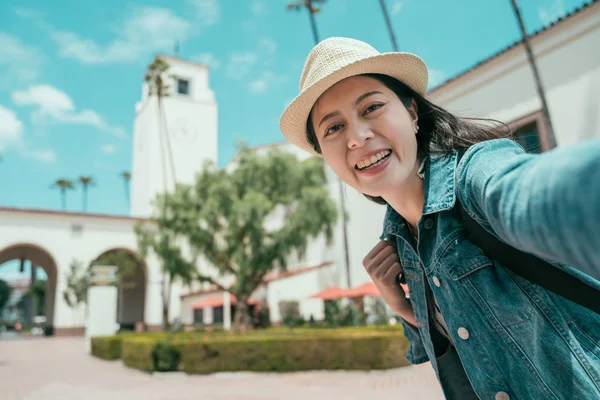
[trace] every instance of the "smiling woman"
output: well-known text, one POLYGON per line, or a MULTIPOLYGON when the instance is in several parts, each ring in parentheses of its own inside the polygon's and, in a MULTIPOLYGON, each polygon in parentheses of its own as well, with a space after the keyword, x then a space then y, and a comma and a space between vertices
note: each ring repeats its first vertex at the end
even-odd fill
POLYGON ((283 111, 280 126, 287 139, 302 149, 324 158, 329 167, 346 183, 387 208, 381 239, 363 259, 364 267, 387 303, 400 317, 410 344, 408 359, 415 364, 430 361, 448 399, 507 398, 588 398, 600 396, 600 314, 518 275, 470 241, 462 214, 471 217, 486 233, 512 248, 533 256, 596 292, 600 291, 600 237, 597 233, 600 210, 592 199, 600 199, 600 140, 532 155, 511 139, 511 129, 499 122, 458 117, 425 99, 428 71, 423 61, 412 53, 379 53, 366 43, 346 38, 330 38, 315 46, 308 57, 301 79, 301 94, 283 111), (407 299, 399 282, 408 285, 411 299, 407 299))

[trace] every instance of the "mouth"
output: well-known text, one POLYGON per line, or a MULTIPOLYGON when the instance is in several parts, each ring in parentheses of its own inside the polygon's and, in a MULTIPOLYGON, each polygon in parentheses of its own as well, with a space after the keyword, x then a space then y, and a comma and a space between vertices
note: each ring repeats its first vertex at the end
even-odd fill
POLYGON ((392 153, 392 149, 386 149, 388 150, 383 150, 367 159, 361 161, 356 164, 354 168, 359 171, 363 171, 378 167, 380 165, 385 162, 385 161, 392 153))

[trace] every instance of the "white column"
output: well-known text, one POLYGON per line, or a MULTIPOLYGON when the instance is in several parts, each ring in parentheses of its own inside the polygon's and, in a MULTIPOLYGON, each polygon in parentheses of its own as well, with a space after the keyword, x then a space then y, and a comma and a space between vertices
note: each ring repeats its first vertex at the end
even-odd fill
POLYGON ((225 291, 223 294, 224 298, 223 313, 223 319, 224 329, 226 330, 230 330, 231 326, 231 312, 230 305, 231 307, 230 300, 230 293, 225 291))
POLYGON ((88 354, 91 350, 91 338, 97 336, 113 335, 118 331, 117 316, 117 287, 110 285, 105 286, 93 286, 88 289, 88 303, 89 311, 86 322, 85 339, 85 349, 88 354))

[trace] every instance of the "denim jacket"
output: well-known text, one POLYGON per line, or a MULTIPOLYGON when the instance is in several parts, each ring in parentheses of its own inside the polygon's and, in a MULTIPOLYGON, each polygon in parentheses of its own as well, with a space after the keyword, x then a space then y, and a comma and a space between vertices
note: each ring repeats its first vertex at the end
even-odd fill
POLYGON ((425 293, 425 278, 431 287, 473 389, 481 399, 600 399, 600 315, 525 280, 485 256, 482 251, 467 239, 466 231, 453 207, 458 199, 465 210, 487 230, 504 242, 543 259, 600 289, 600 139, 565 147, 538 155, 527 154, 515 141, 499 139, 476 144, 464 152, 428 157, 418 172, 424 180, 425 198, 422 217, 418 223, 419 239, 415 250, 405 220, 388 206, 382 238, 396 239, 398 252, 407 282, 418 328, 401 321, 410 344, 407 359, 414 364, 430 361, 439 378, 438 366, 429 332, 430 319, 425 293))

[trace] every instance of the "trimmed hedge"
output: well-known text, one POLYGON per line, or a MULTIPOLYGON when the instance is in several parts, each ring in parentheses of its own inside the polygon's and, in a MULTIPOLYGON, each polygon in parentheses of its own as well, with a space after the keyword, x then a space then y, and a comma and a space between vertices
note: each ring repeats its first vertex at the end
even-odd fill
POLYGON ((183 371, 192 374, 200 374, 227 371, 278 371, 329 370, 359 370, 386 369, 408 365, 406 358, 408 343, 402 335, 383 334, 363 335, 335 336, 331 335, 304 337, 256 337, 243 340, 228 340, 192 341, 182 342, 175 345, 182 355, 183 371))
POLYGON ((153 338, 137 337, 133 336, 124 338, 123 339, 121 348, 122 352, 122 357, 123 361, 126 366, 144 371, 151 372, 155 370, 154 363, 152 356, 152 352, 157 342, 157 340, 153 338))
POLYGON ((226 371, 275 371, 334 370, 338 369, 353 370, 387 369, 408 365, 406 358, 408 343, 400 329, 350 328, 338 329, 289 329, 258 331, 245 335, 237 335, 230 333, 207 335, 178 334, 174 335, 127 335, 122 338, 122 359, 127 366, 145 371, 168 370, 182 370, 190 374, 202 374, 226 371))
POLYGON ((121 358, 121 337, 117 336, 105 336, 101 337, 95 337, 91 339, 91 353, 95 356, 107 360, 115 360, 121 358))

